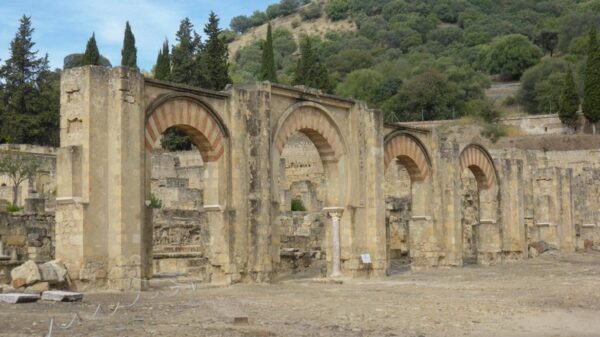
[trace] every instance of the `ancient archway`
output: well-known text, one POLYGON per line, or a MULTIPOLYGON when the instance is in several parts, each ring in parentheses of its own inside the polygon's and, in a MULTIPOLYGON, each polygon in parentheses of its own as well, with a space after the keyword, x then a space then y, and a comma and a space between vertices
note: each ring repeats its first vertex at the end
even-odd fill
POLYGON ((431 200, 433 190, 431 175, 431 161, 427 151, 421 141, 414 136, 403 132, 395 132, 386 137, 384 144, 384 162, 386 173, 386 200, 388 212, 386 219, 389 267, 391 272, 402 264, 400 261, 410 262, 411 266, 415 267, 436 265, 437 255, 436 237, 431 200), (393 176, 397 169, 400 173, 406 171, 409 186, 405 186, 404 194, 400 199, 394 189, 403 188, 394 184, 392 180, 398 180, 399 176, 393 176), (408 261, 402 257, 409 257, 408 261))
MULTIPOLYGON (((340 224, 343 220, 348 190, 348 170, 346 166, 346 159, 347 151, 342 134, 332 115, 323 107, 315 103, 304 102, 295 104, 287 109, 280 118, 274 133, 272 156, 273 178, 274 185, 273 196, 280 196, 280 200, 274 200, 277 204, 282 203, 281 196, 281 184, 282 170, 280 164, 284 148, 289 140, 299 134, 311 141, 318 154, 323 168, 322 194, 323 211, 331 217, 332 226, 327 226, 326 230, 330 239, 324 244, 327 261, 331 261, 328 267, 332 275, 337 276, 341 271, 340 224)), ((274 257, 276 265, 279 261, 279 234, 276 234, 274 257)), ((275 225, 280 225, 278 220, 274 220, 275 225)))
MULTIPOLYGON (((167 227, 156 226, 148 229, 148 235, 153 235, 153 244, 161 248, 154 260, 154 268, 164 272, 171 272, 174 265, 177 271, 200 270, 193 275, 205 281, 215 280, 223 276, 215 266, 219 264, 214 261, 226 261, 230 258, 224 252, 228 252, 227 224, 223 217, 223 212, 227 204, 227 183, 228 167, 225 156, 229 134, 228 129, 213 108, 199 97, 188 94, 175 93, 158 97, 147 109, 144 132, 146 152, 146 192, 147 200, 154 197, 151 193, 150 180, 152 171, 150 157, 153 149, 159 146, 161 136, 168 128, 176 128, 188 135, 199 152, 202 159, 200 164, 202 168, 195 173, 200 176, 202 189, 198 198, 200 206, 196 203, 189 207, 177 205, 172 210, 176 211, 176 218, 190 219, 180 227, 171 218, 171 212, 161 212, 155 219, 167 218, 167 227), (171 252, 173 246, 178 252, 171 252), (182 248, 190 247, 188 252, 182 248), (195 225, 190 227, 190 222, 195 225)), ((176 190, 181 191, 185 185, 188 198, 194 198, 194 194, 190 193, 198 189, 187 189, 189 177, 177 177, 168 179, 174 183, 176 190)))
MULTIPOLYGON (((465 233, 471 232, 473 239, 473 253, 476 257, 479 264, 490 264, 497 260, 501 251, 501 238, 500 227, 498 223, 499 205, 499 190, 497 182, 498 178, 496 169, 492 158, 485 148, 476 144, 470 144, 462 150, 460 157, 460 169, 463 174, 468 170, 475 178, 477 187, 476 206, 478 214, 474 223, 470 224, 463 223, 463 240, 465 240, 465 233)), ((463 246, 463 255, 469 255, 464 250, 468 248, 463 246)))

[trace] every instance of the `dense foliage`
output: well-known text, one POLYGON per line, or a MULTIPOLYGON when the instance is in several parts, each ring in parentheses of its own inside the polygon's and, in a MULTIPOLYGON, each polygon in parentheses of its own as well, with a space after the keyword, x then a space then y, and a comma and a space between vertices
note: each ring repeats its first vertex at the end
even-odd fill
MULTIPOLYGON (((466 115, 483 115, 487 113, 484 91, 493 81, 523 80, 523 87, 513 100, 520 104, 530 113, 556 113, 566 70, 570 65, 574 71, 575 88, 578 94, 582 92, 588 41, 587 34, 591 26, 600 26, 600 0, 521 0, 501 1, 479 0, 330 0, 322 7, 316 0, 295 10, 304 21, 326 14, 330 20, 348 20, 356 24, 357 31, 331 30, 322 37, 311 36, 310 40, 316 56, 329 72, 330 92, 367 101, 371 106, 383 109, 389 120, 409 120, 455 118, 466 115)), ((295 74, 300 54, 292 33, 284 27, 273 26, 273 44, 278 81, 288 84, 297 83, 295 74)), ((235 52, 231 75, 235 83, 248 83, 260 78, 261 60, 263 41, 255 41, 235 52)), ((241 28, 236 24, 240 17, 232 21, 231 29, 240 33, 280 15, 281 3, 268 7, 264 21, 258 20, 241 28)))
POLYGON ((562 89, 559 101, 558 111, 559 117, 564 124, 572 126, 576 125, 577 119, 577 113, 579 109, 580 103, 580 99, 578 94, 576 90, 572 69, 569 67, 565 75, 562 89))
POLYGON ((52 71, 49 67, 48 56, 38 57, 32 37, 33 29, 30 17, 24 16, 20 20, 20 25, 16 34, 10 45, 9 57, 0 68, 0 131, 0 143, 30 143, 34 144, 58 146, 59 140, 60 74, 59 70, 52 71))
MULTIPOLYGON (((587 120, 593 123, 600 121, 600 46, 598 40, 596 28, 591 28, 589 35, 588 54, 586 66, 583 102, 582 107, 583 113, 587 120)), ((596 132, 594 124, 594 134, 596 132)))

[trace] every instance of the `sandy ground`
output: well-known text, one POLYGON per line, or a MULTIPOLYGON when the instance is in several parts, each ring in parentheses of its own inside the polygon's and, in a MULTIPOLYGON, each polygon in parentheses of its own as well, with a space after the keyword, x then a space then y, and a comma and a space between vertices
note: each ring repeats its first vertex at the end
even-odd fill
POLYGON ((0 336, 47 336, 50 317, 60 323, 68 323, 76 312, 81 316, 68 331, 55 327, 52 336, 412 336, 487 336, 515 337, 536 336, 560 337, 600 336, 600 254, 584 253, 544 256, 531 260, 490 267, 471 267, 413 272, 407 272, 383 279, 359 280, 346 280, 341 284, 311 280, 297 280, 270 285, 237 285, 229 287, 206 287, 171 289, 169 281, 160 281, 161 287, 141 294, 139 301, 130 308, 121 308, 111 317, 110 312, 116 303, 132 304, 137 294, 108 293, 86 294, 83 303, 41 303, 14 305, 0 304, 0 336), (99 312, 94 319, 90 319, 99 303, 108 313, 99 312), (234 317, 248 317, 248 323, 234 324, 234 317))

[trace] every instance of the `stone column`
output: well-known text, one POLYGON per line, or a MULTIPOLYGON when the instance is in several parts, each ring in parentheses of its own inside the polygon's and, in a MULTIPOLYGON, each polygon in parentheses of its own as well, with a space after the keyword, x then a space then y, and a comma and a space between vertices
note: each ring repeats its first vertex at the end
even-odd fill
POLYGON ((340 220, 344 209, 340 207, 329 207, 324 209, 332 219, 332 270, 331 277, 333 278, 341 276, 341 253, 340 230, 340 220))
POLYGON ((0 238, 0 256, 4 256, 4 248, 2 240, 0 238))

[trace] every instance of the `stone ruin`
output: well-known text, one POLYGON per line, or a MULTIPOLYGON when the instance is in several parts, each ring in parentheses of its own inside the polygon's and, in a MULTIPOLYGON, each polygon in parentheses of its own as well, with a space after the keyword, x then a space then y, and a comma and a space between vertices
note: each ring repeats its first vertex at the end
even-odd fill
POLYGON ((600 248, 600 137, 587 134, 589 127, 581 128, 578 135, 562 127, 556 116, 536 116, 503 120, 512 134, 494 143, 481 136, 481 127, 450 121, 383 124, 383 115, 359 102, 306 89, 263 83, 215 92, 144 78, 139 72, 124 68, 83 67, 64 71, 61 87, 61 146, 57 154, 55 256, 64 261, 74 285, 140 290, 155 273, 184 273, 212 283, 267 282, 286 276, 380 277, 404 270, 476 263, 486 265, 531 257, 550 249, 565 251, 600 248), (191 136, 196 149, 189 153, 163 153, 158 149, 162 132, 174 126, 191 136), (163 208, 150 208, 153 197, 161 200, 163 208))

